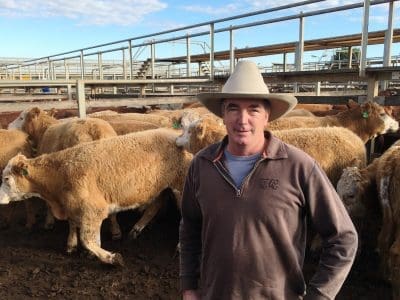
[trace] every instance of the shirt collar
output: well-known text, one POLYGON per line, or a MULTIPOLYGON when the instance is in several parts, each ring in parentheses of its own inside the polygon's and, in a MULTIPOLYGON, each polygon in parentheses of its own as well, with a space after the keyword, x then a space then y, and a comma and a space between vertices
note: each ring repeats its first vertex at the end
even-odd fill
MULTIPOLYGON (((265 139, 268 140, 262 154, 262 158, 271 160, 287 158, 288 156, 285 145, 282 141, 275 136, 269 131, 264 132, 265 139)), ((202 156, 203 155, 214 162, 219 160, 222 158, 224 150, 228 142, 228 136, 225 136, 222 141, 207 149, 206 151, 202 152, 202 156)))

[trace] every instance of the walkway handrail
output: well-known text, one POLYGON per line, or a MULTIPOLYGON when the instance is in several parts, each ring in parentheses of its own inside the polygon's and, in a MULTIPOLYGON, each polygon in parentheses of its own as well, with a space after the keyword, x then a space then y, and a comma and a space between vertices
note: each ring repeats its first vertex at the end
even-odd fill
MULTIPOLYGON (((150 34, 143 35, 116 41, 78 49, 33 59, 26 60, 15 66, 8 66, 8 69, 24 66, 28 63, 46 60, 57 61, 65 59, 64 57, 56 59, 50 59, 65 55, 108 46, 136 40, 163 35, 170 33, 196 28, 212 24, 215 24, 237 19, 249 17, 257 15, 269 13, 290 8, 302 6, 324 1, 326 0, 309 0, 296 3, 289 4, 267 9, 257 11, 233 16, 185 26, 150 34)), ((363 7, 364 3, 354 3, 337 7, 318 10, 304 13, 304 12, 292 15, 255 22, 215 29, 213 33, 219 33, 231 30, 236 30, 245 28, 291 20, 323 14, 363 7)), ((188 37, 196 37, 210 34, 209 30, 197 33, 187 34, 181 36, 155 40, 133 45, 132 47, 138 47, 184 39, 188 37)), ((86 56, 126 49, 128 48, 126 47, 121 48, 100 50, 96 52, 88 53, 84 53, 84 56, 86 56)), ((386 3, 400 1, 398 0, 376 0, 370 2, 370 6, 386 3)))

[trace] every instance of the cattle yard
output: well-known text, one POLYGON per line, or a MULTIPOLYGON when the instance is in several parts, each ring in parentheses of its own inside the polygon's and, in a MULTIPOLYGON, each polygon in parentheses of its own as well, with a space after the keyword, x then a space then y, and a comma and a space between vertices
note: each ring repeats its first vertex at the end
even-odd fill
MULTIPOLYGON (((46 210, 43 202, 39 199, 30 200, 35 208, 35 221, 27 228, 28 217, 23 201, 0 206, 0 242, 3 250, 0 262, 0 297, 7 299, 11 294, 16 297, 48 297, 74 299, 86 296, 97 298, 142 299, 179 299, 178 272, 178 260, 176 249, 178 238, 179 213, 175 201, 175 196, 170 190, 162 191, 156 216, 147 227, 141 227, 137 234, 132 234, 131 229, 140 223, 147 211, 131 210, 120 212, 115 217, 120 229, 120 240, 115 240, 111 219, 105 220, 101 227, 101 246, 108 251, 121 253, 124 260, 124 266, 108 266, 92 256, 80 244, 74 252, 67 254, 68 221, 56 220, 51 230, 42 228, 46 222, 46 210)), ((313 129, 295 129, 277 132, 282 139, 299 147, 317 159, 335 184, 339 176, 340 170, 355 158, 365 160, 365 151, 364 142, 353 133, 334 133, 321 127, 313 129), (339 148, 332 146, 331 141, 343 139, 339 148), (325 149, 324 153, 314 150, 316 145, 325 149), (308 144, 303 144, 299 136, 309 140, 308 144), (345 158, 344 154, 353 155, 345 158)), ((392 291, 390 283, 377 271, 380 267, 380 260, 376 249, 379 213, 376 211, 372 214, 371 223, 366 225, 361 233, 362 247, 352 270, 337 299, 375 299, 379 297, 390 300, 392 291)), ((201 108, 143 111, 134 113, 125 107, 122 113, 91 112, 89 116, 101 118, 115 125, 116 118, 127 124, 131 121, 145 118, 164 126, 170 127, 173 119, 183 115, 181 121, 182 125, 187 126, 192 122, 197 124, 195 115, 204 113, 201 108)), ((69 120, 61 121, 66 117, 77 116, 79 111, 75 110, 51 112, 52 124, 58 124, 54 118, 60 118, 60 126, 69 120)), ((310 251, 305 264, 305 274, 310 277, 317 262, 315 251, 310 251)), ((221 130, 219 125, 208 125, 201 130, 211 133, 221 130)), ((376 113, 370 112, 372 121, 372 115, 380 116, 384 113, 382 108, 375 104, 376 113)), ((38 150, 54 146, 54 142, 47 141, 41 146, 35 146, 38 150)), ((19 118, 15 114, 7 120, 2 120, 2 124, 8 125, 11 121, 19 118)), ((208 144, 201 143, 198 149, 187 149, 193 153, 208 144)), ((78 152, 86 151, 83 144, 78 152)), ((221 122, 215 119, 210 119, 211 123, 221 122)), ((356 109, 359 105, 355 103, 352 109, 356 109)), ((50 126, 54 132, 58 127, 50 126)), ((198 143, 191 141, 192 147, 198 143)), ((197 131, 192 128, 192 134, 197 131)), ((106 174, 111 171, 103 170, 106 174)))
POLYGON ((0 59, 0 111, 13 110, 17 107, 26 108, 32 100, 41 108, 49 108, 49 101, 59 108, 78 108, 82 118, 85 114, 85 108, 91 105, 108 106, 105 102, 112 100, 116 106, 131 105, 147 105, 149 101, 175 104, 182 102, 182 97, 188 97, 187 101, 199 92, 219 90, 239 59, 253 59, 259 62, 272 56, 276 60, 267 64, 260 62, 259 66, 265 81, 273 92, 293 92, 303 103, 328 103, 337 104, 346 102, 349 98, 363 102, 367 100, 389 105, 397 105, 400 99, 397 94, 400 78, 399 56, 393 54, 400 39, 400 29, 394 27, 393 17, 395 1, 369 1, 333 7, 321 10, 303 9, 308 4, 312 4, 323 0, 308 0, 254 12, 145 35, 38 58, 16 59, 0 59), (362 32, 352 32, 348 34, 336 34, 333 29, 320 38, 307 38, 307 22, 320 22, 324 16, 330 17, 342 12, 360 16, 362 32), (298 33, 298 39, 279 42, 263 41, 260 34, 272 26, 284 26, 294 22, 293 31, 298 33), (369 12, 381 8, 387 3, 387 26, 381 30, 371 30, 374 20, 369 18, 369 12), (242 33, 250 34, 254 29, 254 34, 260 35, 260 44, 241 46, 242 33), (267 15, 276 10, 284 15, 280 18, 272 18, 267 15), (370 54, 372 47, 379 47, 378 56, 370 54), (293 9, 301 10, 301 13, 292 13, 293 9), (332 51, 334 55, 329 58, 328 51, 332 51))
MULTIPOLYGON (((390 224, 386 219, 392 212, 380 208, 381 195, 387 195, 386 201, 397 207, 400 200, 371 181, 357 191, 360 202, 354 203, 350 179, 371 174, 377 182, 385 178, 372 167, 372 158, 398 177, 397 162, 377 159, 398 140, 400 65, 392 49, 400 40, 400 29, 393 28, 394 1, 368 1, 317 11, 312 10, 291 14, 289 9, 320 1, 310 0, 274 8, 288 13, 282 18, 253 20, 227 26, 227 22, 268 14, 269 10, 194 25, 35 59, 0 59, 0 129, 0 169, 4 170, 10 159, 18 153, 25 155, 13 159, 16 167, 31 164, 29 170, 23 168, 17 173, 22 177, 35 176, 32 166, 40 173, 35 180, 52 206, 56 219, 49 223, 49 208, 37 195, 27 200, 0 205, 0 299, 50 298, 66 299, 180 299, 179 282, 178 230, 180 218, 179 199, 186 167, 193 153, 226 135, 219 118, 210 117, 194 96, 200 92, 219 91, 239 59, 258 59, 272 55, 281 55, 281 61, 268 66, 258 65, 270 92, 293 93, 299 99, 299 114, 271 123, 271 128, 278 137, 308 153, 322 166, 334 186, 340 186, 340 194, 357 228, 361 242, 358 255, 349 276, 336 299, 399 299, 394 292, 400 293, 400 277, 392 273, 400 267, 400 254, 397 250, 397 236, 391 229, 399 226, 392 217, 390 224), (366 18, 365 11, 388 3, 388 25, 384 30, 370 31, 364 26, 361 33, 329 36, 315 39, 304 39, 306 19, 344 11, 362 13, 359 19, 366 18), (279 43, 236 47, 233 36, 244 29, 257 28, 297 20, 298 40, 279 43), (131 202, 119 206, 102 200, 102 208, 92 212, 89 204, 98 191, 104 189, 105 181, 118 188, 107 192, 116 198, 131 202), (305 61, 305 54, 337 48, 350 57, 358 46, 362 54, 355 59, 323 60, 320 52, 315 62, 305 61), (96 178, 80 200, 72 199, 56 184, 43 187, 54 181, 78 189, 86 179, 96 178), (161 187, 156 174, 157 168, 170 170, 163 178, 174 178, 175 185, 161 187), (167 45, 182 45, 179 54, 162 56, 156 50, 167 45), (89 237, 77 242, 77 237, 92 231, 100 233, 101 247, 89 237), (368 46, 383 45, 381 57, 367 57, 368 46), (228 45, 218 46, 217 42, 223 33, 227 35, 228 45), (10 129, 5 129, 10 125, 24 132, 9 136, 10 129), (88 210, 99 218, 80 219, 88 210), (58 202, 59 197, 69 207, 75 207, 74 214, 58 202), (39 169, 51 161, 58 169, 39 169), (158 152, 157 160, 150 154, 156 147, 158 152), (381 227, 390 238, 383 241, 381 227), (91 228, 79 226, 80 222, 91 224, 91 228), (304 118, 304 109, 313 115, 304 118), (195 50, 196 44, 201 44, 201 51, 195 50), (145 146, 144 140, 150 140, 150 144, 145 146), (114 211, 107 219, 107 211, 114 211), (193 29, 193 33, 181 33, 193 29)), ((318 262, 318 249, 309 249, 304 266, 306 281, 311 277, 318 262)), ((396 181, 386 181, 394 189, 396 181)))

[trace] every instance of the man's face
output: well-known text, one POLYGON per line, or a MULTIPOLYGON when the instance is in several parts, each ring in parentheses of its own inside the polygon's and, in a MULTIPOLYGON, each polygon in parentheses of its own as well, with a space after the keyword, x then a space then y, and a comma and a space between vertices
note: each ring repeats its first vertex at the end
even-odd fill
POLYGON ((264 100, 254 99, 239 99, 225 99, 222 108, 223 119, 226 126, 229 138, 229 143, 234 146, 245 147, 252 147, 264 141, 264 127, 267 125, 269 117, 269 110, 266 108, 264 100))

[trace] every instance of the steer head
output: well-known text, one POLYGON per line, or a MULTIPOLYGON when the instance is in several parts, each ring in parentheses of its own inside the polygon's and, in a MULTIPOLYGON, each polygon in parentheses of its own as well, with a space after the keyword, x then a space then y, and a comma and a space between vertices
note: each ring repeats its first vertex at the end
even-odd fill
POLYGON ((193 154, 195 154, 203 148, 219 141, 226 135, 226 130, 221 120, 218 120, 213 117, 205 115, 201 117, 196 113, 189 112, 189 113, 183 115, 181 123, 183 132, 182 131, 182 135, 177 138, 176 143, 177 145, 185 148, 185 149, 193 154))
POLYGON ((362 217, 366 214, 366 208, 362 199, 364 195, 365 187, 366 183, 358 167, 348 167, 344 169, 342 174, 337 184, 337 191, 345 206, 348 212, 352 219, 362 217))
POLYGON ((12 201, 17 201, 22 200, 28 198, 32 196, 37 196, 37 194, 30 192, 30 182, 29 178, 30 174, 29 167, 27 163, 27 158, 23 155, 19 154, 11 159, 3 171, 2 179, 2 183, 0 187, 0 204, 7 204, 12 201))
POLYGON ((18 129, 26 132, 29 136, 33 143, 33 147, 37 147, 40 140, 44 133, 50 125, 54 124, 58 121, 46 112, 37 107, 33 107, 35 108, 28 109, 22 112, 17 119, 12 122, 8 125, 8 129, 18 129))
POLYGON ((191 143, 191 138, 193 134, 193 129, 200 120, 200 116, 198 113, 194 112, 184 112, 181 119, 182 134, 176 139, 176 145, 180 147, 182 147, 186 150, 192 153, 195 153, 193 152, 192 152, 191 143))
POLYGON ((366 128, 369 128, 370 133, 370 137, 374 137, 380 134, 384 134, 391 131, 393 132, 398 130, 399 126, 398 122, 394 119, 385 111, 384 107, 376 103, 370 102, 365 102, 360 107, 361 111, 361 115, 364 120, 365 124, 364 124, 366 128))
POLYGON ((23 130, 23 127, 25 123, 28 112, 32 109, 27 109, 23 111, 22 111, 18 117, 13 121, 9 123, 7 128, 10 129, 14 129, 23 130))

